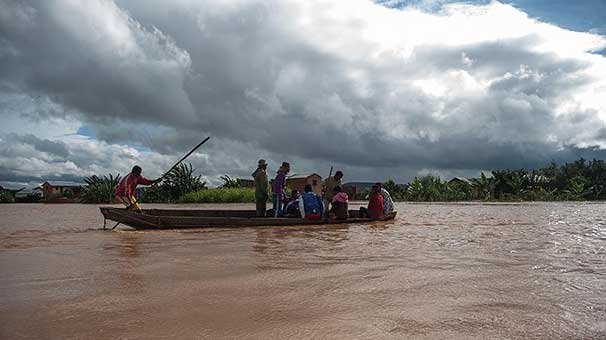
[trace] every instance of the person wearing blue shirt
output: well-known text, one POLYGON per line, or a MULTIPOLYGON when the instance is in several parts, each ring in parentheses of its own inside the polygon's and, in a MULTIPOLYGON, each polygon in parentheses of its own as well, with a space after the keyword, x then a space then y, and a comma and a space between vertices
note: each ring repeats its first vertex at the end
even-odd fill
POLYGON ((322 198, 318 194, 314 193, 311 184, 307 184, 304 189, 304 192, 299 200, 299 208, 302 218, 310 220, 321 220, 324 209, 322 198))

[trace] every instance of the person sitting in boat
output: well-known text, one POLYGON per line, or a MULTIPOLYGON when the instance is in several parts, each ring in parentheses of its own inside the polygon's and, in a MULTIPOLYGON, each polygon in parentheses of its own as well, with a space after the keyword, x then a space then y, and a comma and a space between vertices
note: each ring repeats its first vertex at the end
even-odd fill
POLYGON ((360 217, 368 217, 372 219, 381 219, 384 215, 384 200, 381 194, 379 186, 375 184, 373 185, 369 196, 369 200, 368 207, 360 207, 360 217))
POLYGON ((161 181, 161 178, 150 180, 142 176, 142 168, 136 165, 132 169, 131 173, 124 177, 120 182, 116 189, 114 194, 117 200, 118 200, 125 205, 127 210, 135 211, 140 212, 141 210, 134 195, 137 185, 151 185, 161 181))
POLYGON ((299 209, 302 218, 310 220, 320 220, 324 211, 322 199, 319 195, 313 192, 312 184, 305 184, 304 192, 299 200, 299 209))
POLYGON ((272 185, 272 200, 274 213, 274 217, 283 217, 283 200, 285 196, 286 182, 286 176, 290 170, 290 164, 287 162, 283 162, 277 173, 272 185))
POLYGON ((292 190, 291 195, 288 200, 285 207, 285 216, 290 217, 300 217, 301 215, 299 207, 300 195, 298 190, 292 190))
POLYGON ((394 208, 394 203, 390 194, 383 186, 382 183, 379 182, 375 184, 379 187, 379 192, 383 198, 384 202, 384 214, 388 214, 392 213, 395 209, 394 208))
POLYGON ((336 219, 348 219, 348 195, 344 192, 340 186, 336 186, 333 190, 333 196, 331 204, 331 208, 329 212, 329 217, 336 219))
POLYGON ((338 186, 341 187, 341 180, 343 177, 343 172, 339 170, 335 172, 334 176, 328 178, 324 181, 322 190, 323 196, 323 203, 326 214, 330 210, 334 195, 334 188, 338 186))

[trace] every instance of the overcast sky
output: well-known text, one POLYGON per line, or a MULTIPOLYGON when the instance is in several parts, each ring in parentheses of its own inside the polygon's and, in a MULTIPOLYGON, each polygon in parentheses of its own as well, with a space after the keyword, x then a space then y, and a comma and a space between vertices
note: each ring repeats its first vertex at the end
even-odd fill
POLYGON ((368 1, 358 0, 258 0, 0 0, 0 183, 14 185, 38 183, 47 179, 77 180, 90 174, 125 173, 136 163, 142 166, 147 177, 156 177, 207 135, 213 138, 189 160, 212 185, 221 174, 248 178, 260 157, 268 160, 272 174, 283 159, 290 162, 294 173, 316 172, 325 177, 332 164, 345 172, 345 181, 394 179, 403 183, 421 174, 476 176, 481 170, 545 166, 551 159, 562 161, 606 156, 606 6, 604 1, 499 1, 397 0, 368 1))

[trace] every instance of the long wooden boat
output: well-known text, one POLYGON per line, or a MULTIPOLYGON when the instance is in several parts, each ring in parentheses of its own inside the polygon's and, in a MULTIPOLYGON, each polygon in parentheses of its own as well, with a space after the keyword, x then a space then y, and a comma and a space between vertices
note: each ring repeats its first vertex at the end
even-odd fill
POLYGON ((299 218, 289 218, 255 217, 255 211, 247 210, 198 210, 176 209, 145 209, 140 213, 128 211, 122 208, 108 207, 99 207, 104 219, 118 222, 136 229, 170 229, 193 228, 231 228, 244 227, 312 225, 364 223, 393 220, 396 216, 396 212, 386 215, 379 220, 367 218, 360 218, 358 210, 349 210, 350 218, 345 220, 307 220, 299 218))

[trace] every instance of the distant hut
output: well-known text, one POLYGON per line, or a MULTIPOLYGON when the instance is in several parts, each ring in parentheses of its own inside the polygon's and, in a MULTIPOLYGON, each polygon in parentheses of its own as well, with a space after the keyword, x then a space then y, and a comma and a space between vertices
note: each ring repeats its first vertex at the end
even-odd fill
POLYGON ((254 188, 254 180, 250 179, 247 179, 239 178, 237 179, 240 184, 241 187, 248 188, 254 188))
POLYGON ((42 191, 44 198, 48 198, 65 196, 78 197, 81 192, 83 184, 69 181, 45 181, 41 186, 42 191))
POLYGON ((472 183, 469 179, 462 177, 455 177, 448 181, 448 184, 453 185, 453 184, 466 185, 472 185, 472 183))
POLYGON ((15 193, 15 201, 19 203, 32 203, 37 202, 41 200, 43 195, 42 189, 39 187, 35 187, 37 188, 26 188, 15 193))
POLYGON ((367 199, 368 194, 371 188, 376 182, 348 182, 343 184, 343 189, 348 195, 351 200, 362 200, 367 199))
POLYGON ((34 197, 42 197, 43 193, 41 189, 42 188, 22 188, 15 193, 15 197, 17 198, 34 197))
POLYGON ((343 186, 343 191, 347 193, 348 197, 352 200, 357 199, 358 190, 357 186, 353 185, 345 184, 343 186))
POLYGON ((320 194, 321 194, 322 184, 321 182, 322 178, 321 176, 315 173, 310 174, 294 174, 288 177, 286 182, 288 187, 294 190, 298 190, 300 192, 304 192, 304 189, 307 184, 311 185, 314 192, 320 194))
POLYGON ((1 186, 0 187, 0 192, 5 192, 9 194, 13 197, 16 197, 17 194, 21 192, 25 189, 24 187, 19 189, 12 189, 1 186))

